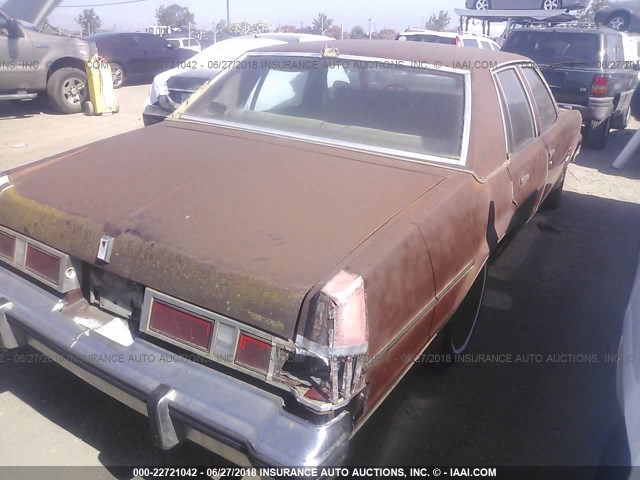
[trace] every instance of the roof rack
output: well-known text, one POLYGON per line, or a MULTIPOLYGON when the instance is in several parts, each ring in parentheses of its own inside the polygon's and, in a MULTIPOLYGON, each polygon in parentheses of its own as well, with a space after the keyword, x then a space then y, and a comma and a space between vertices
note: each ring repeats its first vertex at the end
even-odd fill
POLYGON ((460 16, 460 31, 464 32, 468 31, 469 21, 473 19, 482 21, 483 34, 490 35, 490 30, 491 22, 507 22, 509 26, 518 25, 529 25, 533 22, 543 22, 547 24, 554 24, 565 23, 577 20, 577 17, 569 13, 565 9, 547 10, 486 10, 482 11, 465 9, 454 9, 455 13, 460 16))

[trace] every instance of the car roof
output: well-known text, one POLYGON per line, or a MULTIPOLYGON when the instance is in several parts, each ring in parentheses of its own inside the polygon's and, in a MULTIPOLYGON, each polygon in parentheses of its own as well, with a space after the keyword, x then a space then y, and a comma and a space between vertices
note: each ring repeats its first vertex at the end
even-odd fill
POLYGON ((610 34, 622 35, 622 32, 603 26, 593 26, 567 25, 565 26, 547 26, 543 27, 535 26, 527 26, 514 29, 511 33, 522 31, 536 31, 558 33, 567 32, 571 33, 610 34))
MULTIPOLYGON (((463 49, 456 46, 422 42, 406 42, 383 40, 338 40, 331 42, 331 47, 337 49, 340 55, 345 55, 412 62, 425 62, 433 64, 439 63, 443 66, 461 65, 470 62, 490 62, 497 65, 516 61, 531 63, 530 59, 516 54, 486 49, 463 49)), ((325 46, 324 42, 311 42, 307 43, 293 43, 256 49, 257 52, 289 53, 321 53, 325 46)))

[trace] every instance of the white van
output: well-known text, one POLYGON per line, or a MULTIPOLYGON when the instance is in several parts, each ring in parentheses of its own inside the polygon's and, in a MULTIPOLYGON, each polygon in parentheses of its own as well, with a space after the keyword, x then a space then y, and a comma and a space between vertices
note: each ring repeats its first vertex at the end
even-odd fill
POLYGON ((190 37, 192 38, 182 37, 175 37, 171 38, 166 38, 167 42, 177 48, 181 48, 190 50, 194 51, 198 53, 202 50, 200 42, 196 38, 190 37))

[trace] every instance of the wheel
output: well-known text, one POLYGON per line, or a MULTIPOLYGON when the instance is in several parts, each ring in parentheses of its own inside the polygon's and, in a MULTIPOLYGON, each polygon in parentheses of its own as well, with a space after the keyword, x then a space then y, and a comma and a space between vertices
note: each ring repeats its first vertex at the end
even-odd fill
POLYGON ((566 174, 566 168, 561 177, 548 195, 544 202, 542 206, 545 210, 551 210, 556 209, 560 206, 562 198, 563 190, 566 174))
POLYGON ((541 8, 545 10, 553 10, 557 9, 561 7, 561 3, 560 0, 544 0, 542 3, 541 8))
POLYGON ((617 112, 612 116, 611 123, 611 128, 616 129, 623 129, 627 128, 631 115, 631 109, 632 108, 628 107, 621 111, 617 112))
POLYGON ((623 31, 627 29, 629 25, 629 20, 630 20, 628 15, 624 13, 617 13, 608 18, 606 24, 611 28, 619 31, 623 31))
POLYGON ((486 10, 490 9, 490 4, 489 0, 476 0, 475 3, 475 9, 478 10, 486 10))
POLYGON ((125 76, 123 68, 119 64, 115 63, 110 63, 112 73, 113 81, 113 85, 114 89, 120 88, 124 85, 125 81, 125 76))
POLYGON ((81 70, 70 67, 66 67, 55 71, 50 77, 47 84, 47 92, 50 101, 59 112, 66 114, 78 113, 82 112, 82 106, 88 97, 88 90, 86 86, 87 80, 86 74, 81 70))
POLYGON ((455 363, 455 356, 463 353, 467 349, 476 326, 484 294, 487 274, 487 266, 485 265, 479 273, 466 296, 443 330, 443 340, 441 345, 442 353, 451 357, 452 361, 451 363, 455 363))
POLYGON ((95 112, 95 110, 92 102, 90 101, 86 101, 84 104, 84 111, 85 115, 89 116, 93 116, 95 112))
POLYGON ((588 148, 599 150, 604 149, 607 143, 611 124, 611 117, 609 117, 602 121, 590 120, 585 127, 585 138, 584 145, 588 148))

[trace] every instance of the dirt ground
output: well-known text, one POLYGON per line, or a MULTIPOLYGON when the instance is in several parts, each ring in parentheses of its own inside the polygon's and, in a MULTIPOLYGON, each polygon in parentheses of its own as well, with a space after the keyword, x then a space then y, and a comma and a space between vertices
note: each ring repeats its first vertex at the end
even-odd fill
MULTIPOLYGON (((354 439, 349 462, 355 465, 499 465, 570 466, 598 465, 620 419, 615 386, 616 362, 610 360, 617 350, 624 312, 638 260, 640 233, 640 151, 621 172, 611 168, 611 164, 640 123, 632 122, 628 130, 613 133, 609 144, 604 151, 584 150, 569 171, 563 203, 558 210, 538 214, 490 268, 489 286, 468 360, 445 370, 428 360, 414 367, 354 439)), ((146 419, 93 388, 55 364, 5 360, 0 367, 0 465, 84 465, 97 467, 82 474, 87 478, 121 478, 110 468, 115 465, 216 465, 224 461, 194 445, 187 444, 165 453, 152 447, 146 419)), ((142 127, 141 112, 147 86, 134 86, 117 91, 123 111, 111 117, 58 116, 37 105, 0 105, 0 170, 27 163, 94 140, 142 127)), ((50 478, 49 471, 33 470, 35 476, 50 478)))

